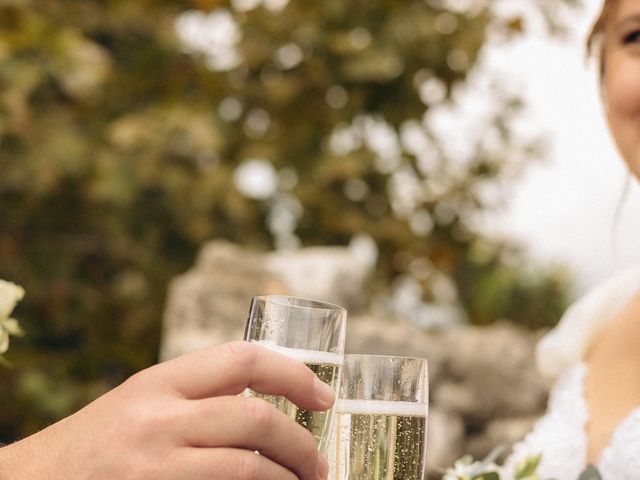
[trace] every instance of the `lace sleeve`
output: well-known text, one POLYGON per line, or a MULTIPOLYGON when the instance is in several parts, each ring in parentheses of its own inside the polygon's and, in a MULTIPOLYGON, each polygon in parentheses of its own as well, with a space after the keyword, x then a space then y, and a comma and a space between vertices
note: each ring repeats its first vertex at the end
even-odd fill
POLYGON ((586 441, 583 433, 587 418, 587 411, 582 392, 582 387, 586 370, 584 363, 580 363, 560 377, 551 392, 547 412, 535 425, 532 431, 520 442, 514 445, 512 453, 505 463, 506 474, 505 478, 510 478, 517 465, 528 457, 535 455, 542 454, 542 458, 538 472, 542 478, 574 479, 578 477, 585 462, 586 454, 586 441))

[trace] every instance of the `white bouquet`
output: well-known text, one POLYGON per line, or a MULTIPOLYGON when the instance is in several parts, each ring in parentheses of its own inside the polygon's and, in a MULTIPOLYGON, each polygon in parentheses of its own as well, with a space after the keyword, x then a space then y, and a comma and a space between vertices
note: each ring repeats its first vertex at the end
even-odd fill
POLYGON ((10 341, 10 336, 22 336, 23 332, 17 320, 10 317, 16 305, 23 297, 25 292, 23 288, 13 283, 5 281, 0 279, 0 363, 8 363, 2 355, 8 350, 10 341))
MULTIPOLYGON (((445 471, 442 480, 556 480, 552 479, 542 478, 537 472, 542 455, 535 455, 527 458, 516 467, 515 471, 507 472, 504 467, 499 466, 495 461, 502 451, 501 446, 492 452, 483 460, 477 461, 468 455, 463 457, 455 462, 454 466, 445 471)), ((592 466, 588 466, 584 472, 579 476, 577 480, 602 480, 599 472, 592 466)))

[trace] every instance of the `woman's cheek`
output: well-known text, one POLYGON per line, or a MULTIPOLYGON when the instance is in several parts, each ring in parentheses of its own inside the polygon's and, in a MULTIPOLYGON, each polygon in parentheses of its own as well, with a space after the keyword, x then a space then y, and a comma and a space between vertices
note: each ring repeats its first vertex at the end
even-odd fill
POLYGON ((620 61, 623 59, 612 59, 607 66, 605 77, 605 100, 608 120, 612 134, 623 157, 636 176, 640 176, 640 58, 636 57, 629 61, 620 61))

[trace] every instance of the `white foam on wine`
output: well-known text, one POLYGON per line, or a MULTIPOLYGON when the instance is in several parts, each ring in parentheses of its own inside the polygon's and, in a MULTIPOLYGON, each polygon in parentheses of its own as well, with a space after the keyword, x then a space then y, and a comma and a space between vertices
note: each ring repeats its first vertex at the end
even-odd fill
POLYGON ((338 366, 343 366, 343 355, 337 353, 302 349, 293 348, 280 346, 268 341, 254 341, 251 343, 254 343, 286 356, 294 359, 303 363, 318 364, 326 364, 338 366))
POLYGON ((366 400, 340 399, 336 403, 336 414, 343 414, 383 415, 428 417, 428 403, 418 403, 398 401, 366 400))

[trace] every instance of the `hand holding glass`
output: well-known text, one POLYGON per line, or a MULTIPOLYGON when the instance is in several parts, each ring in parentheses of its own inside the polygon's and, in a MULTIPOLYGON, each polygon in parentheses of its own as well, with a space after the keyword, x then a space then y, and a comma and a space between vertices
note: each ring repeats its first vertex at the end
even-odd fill
MULTIPOLYGON (((346 310, 341 307, 322 302, 294 297, 273 295, 253 297, 249 313, 245 333, 245 341, 254 342, 305 363, 321 380, 332 387, 338 393, 344 351, 346 328, 346 310)), ((333 410, 321 412, 310 411, 299 408, 285 398, 271 395, 263 395, 250 392, 251 395, 265 399, 309 430, 317 440, 320 452, 325 453, 329 439, 329 434, 334 417, 333 410)))

